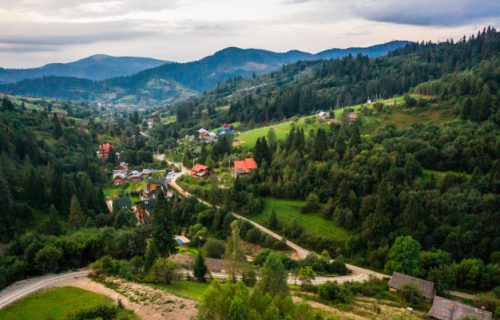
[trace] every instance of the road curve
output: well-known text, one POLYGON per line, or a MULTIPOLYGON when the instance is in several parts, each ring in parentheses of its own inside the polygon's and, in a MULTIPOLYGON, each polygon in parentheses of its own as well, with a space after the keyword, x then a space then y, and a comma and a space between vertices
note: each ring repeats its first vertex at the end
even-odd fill
MULTIPOLYGON (((347 276, 322 278, 322 277, 317 278, 325 281, 335 281, 340 282, 353 281, 360 282, 368 280, 371 276, 379 279, 388 278, 391 276, 349 264, 345 266, 353 273, 347 276)), ((209 207, 221 208, 219 206, 215 206, 208 202, 188 192, 178 185, 176 181, 181 176, 185 174, 189 174, 190 170, 186 168, 180 163, 175 163, 168 161, 168 163, 179 167, 181 171, 175 174, 168 184, 183 196, 186 197, 195 197, 200 202, 209 207)), ((267 234, 280 241, 284 238, 282 236, 255 222, 234 212, 230 213, 237 218, 248 222, 258 229, 267 234)), ((312 252, 303 248, 290 240, 286 240, 287 246, 296 251, 297 255, 302 259, 303 259, 312 252)))
POLYGON ((18 300, 41 289, 51 287, 60 282, 68 280, 87 276, 89 271, 87 270, 77 270, 79 271, 68 272, 57 274, 50 274, 38 277, 28 279, 16 282, 7 287, 0 292, 0 309, 1 309, 18 300))

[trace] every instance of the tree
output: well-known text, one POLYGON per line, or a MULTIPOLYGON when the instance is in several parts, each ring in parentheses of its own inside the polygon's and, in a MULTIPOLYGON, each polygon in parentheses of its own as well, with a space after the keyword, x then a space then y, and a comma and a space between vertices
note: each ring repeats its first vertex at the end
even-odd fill
POLYGON ((76 196, 74 194, 71 198, 70 204, 69 221, 73 228, 78 229, 82 227, 85 221, 85 218, 79 202, 76 196))
POLYGON ((321 298, 332 301, 335 303, 347 303, 351 301, 351 296, 349 291, 339 286, 336 282, 331 282, 329 281, 319 286, 318 291, 321 298))
POLYGON ((224 256, 225 249, 225 245, 224 241, 212 238, 209 238, 205 244, 204 243, 203 249, 206 255, 207 256, 211 258, 219 259, 224 256))
POLYGON ((271 252, 268 256, 265 263, 260 272, 260 278, 257 284, 257 288, 261 290, 266 293, 268 293, 272 296, 280 295, 281 296, 286 296, 288 293, 287 277, 287 273, 285 269, 281 260, 275 253, 271 252))
POLYGON ((178 268, 178 264, 174 261, 166 258, 158 258, 153 265, 149 271, 151 280, 157 283, 166 284, 170 284, 175 279, 176 273, 176 269, 178 268))
POLYGON ((240 297, 235 297, 231 302, 229 309, 229 314, 227 319, 230 320, 246 320, 250 319, 250 314, 249 309, 247 303, 243 301, 240 297))
POLYGON ((257 277, 255 269, 251 264, 248 264, 245 268, 242 274, 242 280, 245 284, 246 285, 250 287, 254 287, 257 281, 257 277))
POLYGON ((316 193, 310 193, 306 199, 306 203, 305 204, 302 208, 301 210, 303 213, 314 212, 320 209, 320 200, 316 193))
POLYGON ((63 130, 59 120, 56 114, 54 114, 53 117, 53 137, 56 139, 58 139, 63 136, 63 130))
POLYGON ((273 209, 270 216, 268 226, 269 224, 269 228, 273 230, 279 230, 280 226, 279 220, 278 219, 275 210, 273 209))
POLYGON ((35 262, 39 270, 43 273, 54 272, 58 271, 59 262, 62 257, 62 253, 61 250, 52 245, 47 245, 38 251, 35 257, 35 262))
POLYGON ((312 285, 312 281, 316 278, 316 274, 311 266, 305 266, 307 267, 303 267, 298 270, 298 278, 301 282, 302 287, 307 287, 312 285))
POLYGON ((239 222, 236 220, 231 223, 231 234, 227 241, 224 258, 225 258, 225 270, 227 274, 231 275, 233 282, 236 282, 237 274, 240 273, 245 262, 245 256, 240 246, 239 222))
POLYGON ((414 276, 419 276, 421 273, 421 263, 420 258, 421 246, 419 242, 415 240, 410 236, 399 236, 395 241, 389 251, 389 259, 385 266, 385 272, 390 273, 395 271, 414 276))
POLYGON ((158 258, 158 250, 156 246, 155 242, 153 239, 149 239, 147 243, 147 245, 144 262, 144 272, 148 272, 158 258))
POLYGON ((152 217, 152 234, 158 249, 158 252, 163 255, 168 255, 175 250, 176 245, 174 239, 174 218, 172 214, 171 209, 163 193, 164 192, 160 192, 157 197, 152 217))
POLYGON ((116 228, 129 227, 131 227, 137 224, 137 219, 134 214, 131 210, 123 209, 124 210, 120 210, 114 214, 114 222, 113 226, 116 228))
POLYGON ((207 264, 206 266, 205 260, 200 250, 198 252, 193 268, 193 273, 196 279, 200 282, 205 282, 205 278, 208 271, 207 264))

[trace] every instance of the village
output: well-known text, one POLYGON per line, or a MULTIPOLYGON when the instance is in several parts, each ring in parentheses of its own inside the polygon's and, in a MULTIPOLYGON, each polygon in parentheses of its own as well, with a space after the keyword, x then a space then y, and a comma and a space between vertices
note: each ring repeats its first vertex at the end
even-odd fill
MULTIPOLYGON (((133 184, 134 188, 131 193, 116 197, 110 196, 107 200, 108 208, 111 214, 116 210, 132 210, 137 219, 138 223, 150 223, 156 200, 161 193, 168 199, 172 199, 174 193, 184 189, 191 190, 192 185, 176 182, 177 178, 205 183, 207 179, 213 175, 215 170, 204 163, 197 163, 193 157, 190 169, 181 163, 168 162, 167 168, 157 170, 146 168, 140 168, 131 169, 127 163, 121 162, 114 168, 111 178, 110 184, 115 188, 130 190, 130 184, 133 184)), ((429 307, 428 316, 433 319, 444 320, 462 319, 466 317, 472 317, 479 320, 492 320, 492 313, 482 308, 473 307, 450 298, 437 295, 437 289, 434 282, 403 274, 395 271, 391 277, 379 274, 376 276, 385 279, 389 279, 388 284, 390 292, 400 292, 404 294, 414 291, 423 297, 429 307)), ((235 138, 241 134, 232 124, 226 123, 219 130, 211 131, 202 128, 198 130, 197 143, 202 146, 215 144, 224 134, 235 138)), ((235 179, 250 174, 258 169, 257 163, 253 157, 242 157, 238 159, 229 160, 231 177, 235 179)), ((314 118, 318 125, 339 125, 339 121, 334 118, 330 112, 319 111, 314 118)), ((102 160, 107 160, 112 149, 111 144, 105 143, 97 151, 97 157, 102 160)), ((179 246, 188 248, 191 241, 184 232, 183 234, 173 237, 179 246)), ((346 113, 344 121, 349 124, 358 121, 361 117, 355 112, 346 113)), ((216 272, 222 272, 222 262, 211 258, 211 264, 217 265, 216 272)), ((181 254, 175 257, 183 261, 189 257, 181 254)), ((410 314, 414 313, 413 309, 408 307, 405 313, 410 314)), ((457 298, 465 298, 462 294, 457 298)), ((218 188, 223 188, 222 183, 218 188)), ((250 255, 247 259, 253 259, 250 255)))

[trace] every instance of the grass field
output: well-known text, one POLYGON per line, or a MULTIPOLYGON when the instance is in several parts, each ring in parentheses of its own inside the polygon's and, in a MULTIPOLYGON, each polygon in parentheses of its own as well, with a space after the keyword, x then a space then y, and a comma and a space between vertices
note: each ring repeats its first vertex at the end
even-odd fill
POLYGON ((102 304, 115 304, 112 300, 102 295, 96 294, 79 288, 71 287, 64 287, 45 290, 35 293, 9 306, 4 309, 0 310, 0 319, 5 320, 17 320, 21 319, 40 320, 44 320, 49 319, 53 320, 66 319, 72 314, 76 312, 91 309, 102 304))
POLYGON ((191 281, 175 281, 168 285, 161 285, 155 284, 150 286, 160 289, 175 295, 181 297, 188 299, 197 301, 201 301, 204 295, 210 284, 206 282, 204 283, 197 282, 191 281))
POLYGON ((349 237, 350 233, 346 230, 338 226, 332 221, 323 218, 317 214, 309 213, 307 214, 301 213, 300 208, 304 205, 304 201, 272 198, 265 198, 265 209, 260 213, 251 219, 265 226, 269 220, 272 210, 275 210, 277 216, 280 223, 284 226, 290 225, 295 220, 300 226, 304 228, 305 232, 312 234, 316 236, 321 236, 336 242, 344 242, 349 237))
MULTIPOLYGON (((245 142, 244 145, 250 147, 254 146, 257 138, 267 135, 269 129, 273 128, 278 139, 283 139, 289 132, 293 124, 303 128, 306 133, 311 129, 315 130, 321 126, 328 127, 326 124, 320 124, 315 121, 316 117, 315 115, 308 115, 297 119, 293 119, 262 127, 242 132, 240 136, 237 139, 245 142), (306 123, 306 118, 312 118, 312 122, 306 123)), ((367 106, 369 109, 373 108, 374 103, 367 104, 363 104, 355 105, 344 108, 334 110, 335 118, 339 119, 344 109, 349 108, 355 111, 359 111, 363 106, 367 106)), ((380 101, 386 105, 402 104, 403 99, 402 97, 397 97, 380 101)))

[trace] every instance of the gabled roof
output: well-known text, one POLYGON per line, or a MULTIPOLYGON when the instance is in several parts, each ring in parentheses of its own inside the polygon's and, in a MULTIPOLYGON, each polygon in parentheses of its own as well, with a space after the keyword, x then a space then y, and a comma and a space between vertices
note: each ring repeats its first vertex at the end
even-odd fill
POLYGON ((119 210, 124 209, 129 209, 132 207, 132 203, 130 199, 127 197, 120 197, 122 198, 115 199, 114 202, 117 206, 119 210))
POLYGON ((126 173, 120 172, 114 172, 113 176, 113 180, 115 180, 117 178, 126 179, 127 177, 126 173))
POLYGON ((161 178, 147 178, 146 181, 147 183, 164 184, 165 182, 165 180, 161 178))
POLYGON ((205 129, 203 128, 202 128, 198 130, 199 135, 200 134, 205 134, 209 132, 205 129))
POLYGON ((248 173, 252 170, 257 169, 257 165, 254 159, 252 158, 246 158, 243 160, 238 160, 234 161, 233 165, 235 173, 237 174, 248 173))
POLYGON ((421 279, 407 275, 396 272, 394 272, 389 283, 389 287, 401 290, 409 283, 415 284, 420 290, 423 297, 427 299, 432 300, 435 294, 434 284, 433 282, 421 279))
POLYGON ((208 168, 208 167, 202 164, 197 164, 191 169, 192 173, 195 173, 209 169, 208 168))
POLYGON ((128 170, 128 164, 125 162, 120 162, 120 164, 114 169, 117 170, 128 170))
POLYGON ((154 209, 154 204, 155 206, 156 199, 150 199, 148 200, 143 200, 137 203, 136 205, 143 209, 147 210, 151 210, 154 209))
POLYGON ((471 316, 478 320, 492 320, 492 313, 488 311, 460 303, 456 301, 450 300, 439 296, 435 296, 434 299, 433 304, 429 312, 429 316, 436 319, 443 320, 450 320, 461 319, 468 316, 471 316))
POLYGON ((142 174, 152 174, 153 170, 151 169, 143 169, 142 172, 142 174))
POLYGON ((190 242, 190 241, 187 237, 180 235, 175 235, 174 239, 180 244, 182 245, 185 244, 189 244, 190 242))

